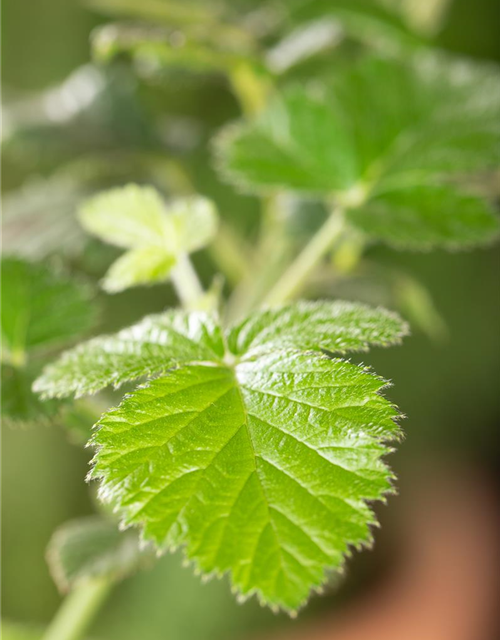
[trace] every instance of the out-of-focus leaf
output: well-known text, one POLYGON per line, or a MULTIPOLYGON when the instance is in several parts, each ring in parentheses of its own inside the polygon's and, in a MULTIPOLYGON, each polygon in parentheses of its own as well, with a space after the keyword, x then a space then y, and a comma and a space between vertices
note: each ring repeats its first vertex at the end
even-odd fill
POLYGON ((61 411, 66 403, 58 399, 40 400, 39 396, 32 392, 32 386, 33 382, 40 372, 39 368, 29 367, 19 368, 2 364, 1 369, 1 410, 2 420, 5 425, 15 428, 26 428, 36 425, 53 424, 61 415, 61 411))
POLYGON ((50 540, 47 550, 47 559, 52 577, 61 592, 66 592, 77 586, 80 581, 92 578, 105 577, 115 580, 123 579, 138 569, 145 562, 146 552, 141 552, 139 538, 135 531, 120 532, 116 522, 96 516, 92 516, 68 522, 57 529, 50 540))
POLYGON ((416 58, 408 65, 370 57, 332 79, 332 89, 325 91, 295 89, 288 91, 254 122, 230 126, 218 139, 218 159, 223 172, 234 183, 247 189, 266 192, 281 188, 313 193, 338 201, 347 208, 347 221, 370 235, 394 244, 415 248, 438 246, 457 248, 491 240, 496 235, 498 224, 489 207, 482 200, 461 193, 450 176, 496 167, 500 161, 500 75, 495 67, 462 62, 457 63, 425 54, 416 58))
POLYGON ((350 212, 350 221, 370 237, 379 239, 399 248, 423 250, 441 247, 453 250, 463 248, 494 239, 498 236, 499 226, 492 206, 482 198, 463 193, 450 186, 435 185, 415 187, 384 193, 371 199, 366 205, 350 212))
POLYGON ((95 309, 91 301, 92 294, 88 286, 80 282, 75 282, 62 275, 55 274, 46 265, 27 262, 17 258, 4 257, 2 261, 1 285, 2 307, 1 311, 2 339, 2 360, 17 365, 22 365, 26 360, 27 354, 68 342, 89 330, 95 320, 95 309))
POLYGON ((80 221, 86 230, 107 242, 130 250, 112 265, 104 279, 103 286, 108 292, 113 293, 138 284, 148 284, 167 280, 179 257, 201 248, 210 242, 216 231, 217 217, 214 205, 206 198, 194 197, 172 200, 167 206, 154 188, 129 185, 97 195, 86 201, 79 212, 80 221))

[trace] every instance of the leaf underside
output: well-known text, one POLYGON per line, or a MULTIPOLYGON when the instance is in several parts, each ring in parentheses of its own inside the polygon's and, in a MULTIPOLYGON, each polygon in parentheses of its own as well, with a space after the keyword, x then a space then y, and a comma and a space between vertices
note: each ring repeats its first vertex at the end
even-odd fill
POLYGON ((145 556, 141 552, 137 535, 133 532, 120 532, 116 522, 97 516, 90 516, 67 522, 59 527, 51 538, 47 550, 47 559, 51 574, 60 591, 65 592, 76 586, 80 581, 98 577, 107 577, 114 580, 118 580, 135 571, 140 565, 145 556))
POLYGON ((100 499, 112 504, 126 525, 141 525, 145 539, 152 539, 162 550, 183 546, 187 557, 205 574, 229 573, 234 588, 243 598, 256 593, 262 603, 294 611, 305 602, 311 590, 323 586, 329 571, 338 570, 351 546, 369 544, 374 516, 366 501, 380 499, 391 490, 391 473, 382 460, 388 442, 398 437, 397 409, 379 394, 387 382, 363 368, 331 355, 332 351, 366 350, 370 344, 397 344, 407 328, 394 314, 356 304, 319 302, 301 304, 260 312, 224 333, 215 319, 202 313, 171 312, 147 318, 140 324, 111 337, 87 343, 66 354, 37 381, 38 390, 50 396, 93 390, 142 375, 157 376, 126 397, 120 406, 103 415, 90 442, 97 448, 91 477, 100 479, 100 499), (126 367, 132 351, 135 368, 126 367), (115 367, 121 376, 106 375, 115 367))

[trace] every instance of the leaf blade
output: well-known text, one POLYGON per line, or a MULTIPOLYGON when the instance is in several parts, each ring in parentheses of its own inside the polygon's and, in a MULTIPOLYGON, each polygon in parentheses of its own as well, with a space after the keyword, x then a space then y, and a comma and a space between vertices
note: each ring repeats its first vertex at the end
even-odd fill
POLYGON ((34 384, 34 390, 46 397, 62 397, 73 394, 78 396, 94 393, 111 384, 117 387, 127 381, 146 376, 157 375, 188 361, 218 360, 223 354, 223 348, 221 332, 217 324, 209 315, 201 313, 191 316, 179 310, 144 318, 139 324, 123 330, 114 336, 105 336, 93 339, 63 354, 61 358, 53 364, 48 366, 34 384))

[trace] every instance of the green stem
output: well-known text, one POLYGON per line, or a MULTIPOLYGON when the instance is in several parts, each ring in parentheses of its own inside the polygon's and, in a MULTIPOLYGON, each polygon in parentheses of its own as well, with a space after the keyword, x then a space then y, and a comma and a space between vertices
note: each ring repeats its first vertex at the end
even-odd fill
POLYGON ((86 581, 78 586, 66 597, 43 637, 43 640, 80 640, 84 635, 97 612, 113 586, 113 582, 105 578, 94 578, 86 581))
POLYGON ((310 276, 322 259, 332 247, 334 243, 341 235, 344 229, 343 208, 337 207, 331 214, 325 223, 316 233, 295 260, 285 272, 264 299, 265 304, 275 305, 287 302, 300 292, 310 276))
POLYGON ((204 291, 187 253, 179 258, 175 267, 172 271, 172 281, 180 301, 185 309, 195 309, 204 295, 204 291))

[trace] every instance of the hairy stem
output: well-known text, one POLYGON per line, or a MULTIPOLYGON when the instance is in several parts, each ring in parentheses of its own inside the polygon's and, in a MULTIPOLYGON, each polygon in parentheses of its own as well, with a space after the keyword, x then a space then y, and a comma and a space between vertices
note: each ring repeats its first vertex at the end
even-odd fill
POLYGON ((342 208, 336 207, 327 220, 311 239, 305 247, 266 296, 264 302, 271 305, 281 304, 290 300, 301 291, 310 276, 317 266, 341 235, 344 229, 344 217, 342 208))
POLYGON ((202 286, 190 260, 186 254, 179 258, 175 267, 172 271, 171 278, 177 294, 184 308, 188 310, 197 308, 200 300, 204 295, 204 291, 202 286))
POLYGON ((80 640, 85 634, 100 607, 110 592, 113 582, 105 578, 94 578, 86 581, 78 586, 66 597, 43 637, 43 640, 80 640))

